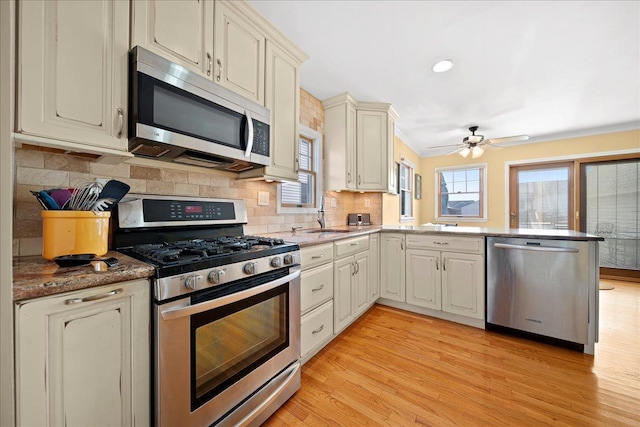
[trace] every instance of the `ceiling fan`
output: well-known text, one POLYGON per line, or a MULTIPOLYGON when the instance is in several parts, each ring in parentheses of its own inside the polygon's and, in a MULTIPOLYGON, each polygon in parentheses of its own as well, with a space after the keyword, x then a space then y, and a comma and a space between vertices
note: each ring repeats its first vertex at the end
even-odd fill
POLYGON ((521 135, 505 137, 487 139, 482 135, 476 135, 476 131, 478 130, 479 126, 468 127, 472 134, 464 138, 461 144, 447 145, 431 147, 429 148, 438 148, 455 146, 456 148, 447 154, 459 153, 463 157, 467 158, 471 154, 471 158, 478 158, 484 153, 485 148, 494 149, 503 148, 496 144, 520 141, 525 141, 529 139, 529 135, 521 135))

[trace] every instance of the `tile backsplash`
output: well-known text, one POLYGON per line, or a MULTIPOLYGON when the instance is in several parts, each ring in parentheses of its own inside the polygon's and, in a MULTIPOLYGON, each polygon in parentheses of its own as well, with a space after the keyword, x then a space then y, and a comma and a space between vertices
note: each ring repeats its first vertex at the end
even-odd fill
MULTIPOLYGON (((42 230, 41 207, 30 191, 54 188, 71 188, 96 179, 116 179, 131 185, 130 193, 142 193, 185 196, 235 198, 245 199, 248 212, 248 223, 244 228, 246 234, 262 234, 289 230, 293 227, 317 228, 316 214, 277 214, 277 184, 260 181, 237 180, 235 174, 221 171, 211 171, 185 166, 175 169, 166 163, 134 160, 117 164, 105 164, 90 156, 76 155, 35 147, 24 146, 15 150, 14 212, 13 251, 14 256, 40 255, 42 250, 42 230), (258 206, 258 192, 269 193, 269 206, 258 206)), ((346 225, 348 213, 361 212, 370 212, 372 224, 380 224, 382 219, 382 195, 377 193, 324 192, 326 227, 346 225)), ((324 129, 324 113, 320 101, 301 89, 301 123, 322 133, 324 129)))

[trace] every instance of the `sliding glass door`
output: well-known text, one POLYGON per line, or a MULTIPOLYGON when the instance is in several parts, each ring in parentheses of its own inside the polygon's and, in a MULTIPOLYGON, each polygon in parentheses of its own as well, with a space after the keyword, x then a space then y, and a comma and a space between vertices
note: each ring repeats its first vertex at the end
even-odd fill
POLYGON ((640 271, 640 159, 625 159, 613 161, 586 163, 580 165, 581 198, 581 230, 591 234, 599 235, 605 239, 600 245, 600 267, 640 271))
POLYGON ((510 228, 545 229, 573 229, 573 162, 564 162, 534 165, 510 166, 510 222, 510 228))

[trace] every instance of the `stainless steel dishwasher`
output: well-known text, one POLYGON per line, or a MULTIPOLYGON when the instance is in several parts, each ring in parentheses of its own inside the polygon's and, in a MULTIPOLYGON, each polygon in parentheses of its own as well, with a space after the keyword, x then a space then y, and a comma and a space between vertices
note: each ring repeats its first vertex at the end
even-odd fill
POLYGON ((590 265, 592 255, 588 241, 487 237, 487 326, 495 325, 584 345, 589 342, 589 286, 592 281, 590 265))

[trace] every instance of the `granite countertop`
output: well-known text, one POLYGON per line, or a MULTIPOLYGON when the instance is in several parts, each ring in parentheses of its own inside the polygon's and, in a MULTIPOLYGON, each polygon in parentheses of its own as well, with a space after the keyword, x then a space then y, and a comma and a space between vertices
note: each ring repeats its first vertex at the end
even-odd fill
POLYGON ((415 226, 393 225, 383 226, 347 226, 331 227, 322 233, 319 229, 312 229, 298 230, 294 232, 283 232, 267 234, 268 237, 280 238, 291 243, 297 243, 302 248, 336 241, 347 238, 379 232, 399 232, 417 234, 482 237, 541 238, 555 240, 572 240, 576 241, 605 240, 601 237, 571 230, 521 229, 470 227, 431 225, 415 226))
POLYGON ((131 280, 149 278, 155 273, 154 267, 150 265, 115 251, 111 251, 99 258, 116 257, 120 263, 118 267, 108 268, 105 263, 98 261, 87 265, 72 267, 60 267, 52 261, 46 260, 39 256, 21 257, 14 258, 13 265, 13 301, 18 301, 52 295, 131 280))

